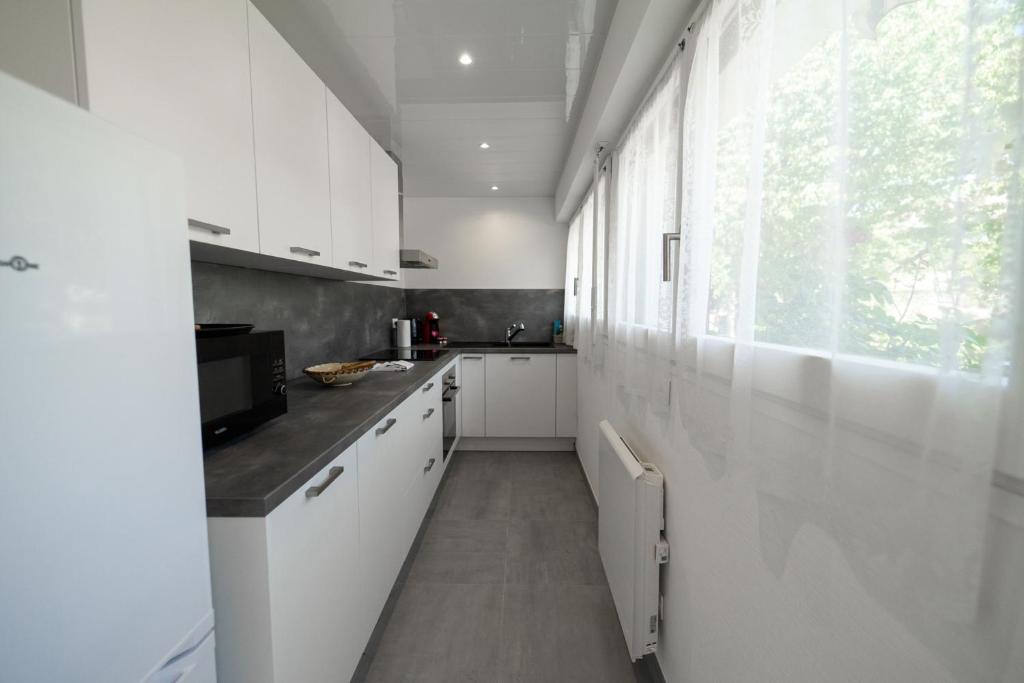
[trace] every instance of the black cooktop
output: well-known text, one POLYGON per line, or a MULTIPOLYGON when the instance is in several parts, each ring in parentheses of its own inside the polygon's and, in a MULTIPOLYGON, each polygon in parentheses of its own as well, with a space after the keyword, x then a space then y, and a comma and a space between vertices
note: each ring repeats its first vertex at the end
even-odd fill
POLYGON ((448 353, 448 350, 438 349, 389 349, 363 356, 360 360, 391 361, 397 360, 418 361, 434 361, 448 353))

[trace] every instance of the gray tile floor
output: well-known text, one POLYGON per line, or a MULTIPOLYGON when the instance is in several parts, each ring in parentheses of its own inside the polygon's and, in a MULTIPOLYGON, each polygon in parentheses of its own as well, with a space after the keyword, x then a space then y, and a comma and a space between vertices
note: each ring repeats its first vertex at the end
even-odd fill
POLYGON ((419 542, 405 569, 355 680, 377 683, 417 682, 560 683, 633 683, 638 680, 631 665, 597 550, 597 514, 574 452, 457 452, 446 475, 419 542))

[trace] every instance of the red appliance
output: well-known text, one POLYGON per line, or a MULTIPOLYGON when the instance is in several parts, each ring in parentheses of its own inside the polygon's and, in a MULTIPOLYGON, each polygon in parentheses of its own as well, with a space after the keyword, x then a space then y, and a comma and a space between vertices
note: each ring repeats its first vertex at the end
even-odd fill
POLYGON ((423 335, 425 343, 434 344, 440 343, 441 335, 439 325, 439 315, 435 312, 428 312, 425 317, 424 324, 423 335))

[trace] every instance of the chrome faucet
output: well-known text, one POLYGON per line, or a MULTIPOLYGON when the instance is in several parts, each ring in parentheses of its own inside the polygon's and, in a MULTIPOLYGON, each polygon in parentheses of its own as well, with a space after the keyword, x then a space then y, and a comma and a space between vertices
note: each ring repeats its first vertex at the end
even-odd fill
POLYGON ((506 330, 505 340, 507 344, 511 345, 512 339, 521 332, 526 329, 525 323, 522 321, 515 321, 506 330))

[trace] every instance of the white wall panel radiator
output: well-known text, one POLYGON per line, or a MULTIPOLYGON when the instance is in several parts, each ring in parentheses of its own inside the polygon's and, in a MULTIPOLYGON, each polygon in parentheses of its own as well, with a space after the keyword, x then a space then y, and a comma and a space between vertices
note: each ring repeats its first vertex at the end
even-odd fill
POLYGON ((664 527, 663 476, 655 466, 640 461, 606 419, 600 423, 599 462, 599 551, 630 654, 633 661, 656 651, 659 631, 659 564, 668 561, 668 547, 662 535, 664 527))

